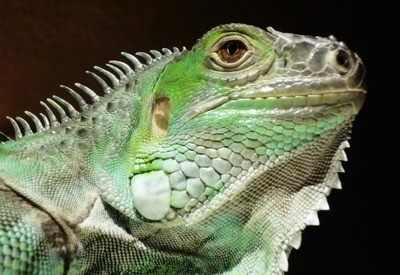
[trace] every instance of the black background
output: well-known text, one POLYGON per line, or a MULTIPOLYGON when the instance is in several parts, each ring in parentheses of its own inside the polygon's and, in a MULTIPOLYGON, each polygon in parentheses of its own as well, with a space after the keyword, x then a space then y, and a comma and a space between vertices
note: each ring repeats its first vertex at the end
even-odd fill
POLYGON ((130 1, 126 0, 70 1, 0 1, 0 130, 11 135, 12 129, 4 116, 24 116, 23 111, 28 110, 36 114, 44 111, 38 102, 54 94, 67 98, 66 93, 57 86, 62 84, 72 87, 76 81, 92 87, 96 84, 84 72, 96 65, 103 66, 109 59, 124 60, 120 55, 121 51, 133 52, 185 46, 190 48, 201 35, 216 25, 235 22, 251 24, 264 28, 270 25, 278 31, 324 36, 333 34, 361 56, 368 70, 368 93, 366 102, 354 125, 350 149, 346 150, 349 160, 344 165, 346 173, 341 176, 343 191, 334 190, 328 199, 331 211, 319 212, 321 225, 317 227, 306 227, 300 250, 292 253, 289 259, 289 274, 382 274, 396 270, 397 230, 394 224, 398 218, 396 202, 399 179, 395 175, 399 144, 394 131, 398 126, 396 108, 398 87, 395 66, 398 61, 395 38, 397 32, 389 30, 396 20, 391 11, 395 8, 383 4, 349 1, 233 1, 130 1))

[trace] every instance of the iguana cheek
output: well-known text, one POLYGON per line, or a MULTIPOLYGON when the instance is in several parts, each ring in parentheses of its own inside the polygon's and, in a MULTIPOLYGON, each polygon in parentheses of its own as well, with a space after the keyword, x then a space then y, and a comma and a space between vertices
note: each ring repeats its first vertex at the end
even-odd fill
POLYGON ((147 173, 135 175, 131 180, 131 187, 134 204, 137 211, 145 218, 149 220, 160 220, 164 218, 168 212, 170 208, 170 197, 171 191, 168 176, 162 171, 156 171, 147 173))

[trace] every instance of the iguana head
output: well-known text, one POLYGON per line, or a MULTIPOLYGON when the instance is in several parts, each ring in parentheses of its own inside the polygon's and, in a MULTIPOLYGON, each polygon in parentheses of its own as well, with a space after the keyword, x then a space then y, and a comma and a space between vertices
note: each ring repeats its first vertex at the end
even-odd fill
MULTIPOLYGON (((194 117, 213 110, 217 112, 216 108, 228 102, 237 102, 244 104, 246 98, 253 99, 268 99, 264 101, 266 109, 288 109, 292 107, 315 106, 327 104, 334 105, 335 98, 339 100, 340 92, 365 90, 363 86, 363 78, 364 68, 357 55, 348 50, 342 42, 337 42, 333 35, 327 39, 323 38, 281 33, 269 28, 268 32, 255 27, 236 24, 220 26, 210 31, 178 62, 173 62, 166 67, 157 83, 155 91, 158 96, 165 96, 171 100, 171 118, 187 121, 194 117), (305 102, 305 96, 310 96, 305 102)), ((361 105, 363 96, 359 96, 354 112, 357 113, 361 105)), ((252 105, 256 101, 251 100, 252 105)))
MULTIPOLYGON (((165 66, 152 90, 153 102, 153 129, 159 134, 156 143, 140 148, 141 155, 151 156, 151 163, 157 163, 157 169, 149 171, 145 166, 145 158, 134 159, 138 163, 132 171, 131 185, 136 212, 146 220, 173 224, 180 221, 187 225, 218 231, 225 227, 233 230, 222 238, 227 242, 230 237, 243 238, 245 230, 258 240, 247 260, 243 260, 239 266, 263 258, 267 271, 287 271, 287 257, 291 248, 299 246, 301 231, 308 225, 318 224, 317 210, 328 209, 326 197, 331 189, 340 185, 337 173, 342 171, 340 161, 345 159, 343 150, 347 145, 351 123, 361 108, 365 95, 365 70, 360 58, 332 36, 325 38, 283 33, 270 29, 266 31, 255 27, 238 24, 229 24, 212 29, 197 42, 192 49, 165 66), (156 110, 163 115, 157 117, 156 110)), ((233 240, 231 248, 236 248, 233 240)))

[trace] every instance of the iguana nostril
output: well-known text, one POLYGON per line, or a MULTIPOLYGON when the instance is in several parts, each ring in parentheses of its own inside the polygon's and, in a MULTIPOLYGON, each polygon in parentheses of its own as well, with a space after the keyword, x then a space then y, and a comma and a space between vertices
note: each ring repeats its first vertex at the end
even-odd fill
POLYGON ((346 72, 350 69, 351 65, 350 58, 349 54, 346 51, 342 50, 338 50, 336 57, 336 60, 337 64, 343 68, 342 71, 346 71, 346 72), (346 70, 343 70, 344 69, 346 70))

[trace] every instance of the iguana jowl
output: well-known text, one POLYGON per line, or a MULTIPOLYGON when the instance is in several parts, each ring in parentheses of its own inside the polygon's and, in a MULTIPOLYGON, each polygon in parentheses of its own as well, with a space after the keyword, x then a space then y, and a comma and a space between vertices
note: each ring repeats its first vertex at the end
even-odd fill
POLYGON ((337 172, 342 172, 341 161, 346 159, 343 149, 347 146, 352 122, 362 106, 365 95, 365 69, 359 57, 334 37, 324 38, 282 33, 269 28, 268 31, 242 24, 230 24, 216 27, 204 35, 191 50, 166 49, 133 55, 123 53, 128 62, 110 61, 107 71, 95 66, 97 73, 89 72, 103 87, 103 96, 80 84, 76 84, 80 91, 90 97, 92 102, 88 103, 74 90, 64 87, 78 102, 77 107, 56 96, 42 104, 47 114, 40 118, 26 111, 36 130, 32 131, 27 121, 22 118, 10 119, 16 133, 15 140, 5 140, 0 145, 0 273, 12 272, 54 274, 113 273, 138 274, 280 274, 288 270, 288 256, 292 247, 299 248, 302 230, 308 225, 318 224, 317 211, 329 209, 326 198, 332 188, 341 187, 337 172))

